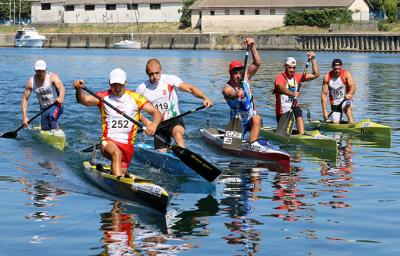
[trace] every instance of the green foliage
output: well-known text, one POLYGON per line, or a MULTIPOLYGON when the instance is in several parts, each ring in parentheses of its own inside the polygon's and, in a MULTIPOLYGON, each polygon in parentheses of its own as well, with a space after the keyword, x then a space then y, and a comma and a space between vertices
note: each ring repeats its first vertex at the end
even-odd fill
POLYGON ((181 13, 181 17, 180 20, 182 28, 192 27, 191 26, 191 12, 189 9, 189 7, 197 0, 183 0, 183 7, 178 11, 181 13))
POLYGON ((22 19, 26 19, 31 17, 31 4, 33 4, 29 1, 20 1, 4 0, 0 0, 0 19, 7 19, 7 21, 10 17, 10 8, 11 10, 11 19, 13 19, 14 17, 14 10, 15 12, 15 17, 17 19, 19 18, 20 10, 21 8, 21 17, 22 19), (11 6, 10 4, 11 1, 11 6), (15 2, 15 6, 14 5, 15 2))
POLYGON ((347 24, 352 23, 352 12, 347 9, 330 9, 310 10, 298 11, 291 9, 289 9, 284 19, 285 26, 299 26, 303 25, 308 26, 327 27, 331 24, 338 23, 343 24, 347 24))
POLYGON ((384 12, 387 17, 388 21, 391 23, 396 21, 397 19, 397 0, 380 0, 382 1, 382 5, 384 12))

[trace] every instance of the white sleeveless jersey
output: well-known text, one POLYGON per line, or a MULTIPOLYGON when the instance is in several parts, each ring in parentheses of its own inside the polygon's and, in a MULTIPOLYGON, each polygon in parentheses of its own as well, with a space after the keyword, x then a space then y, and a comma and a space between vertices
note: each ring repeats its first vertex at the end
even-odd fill
POLYGON ((343 100, 346 94, 346 85, 344 85, 340 77, 340 76, 336 78, 330 78, 328 86, 329 86, 330 96, 330 100, 332 105, 339 105, 343 100))
POLYGON ((137 87, 136 92, 137 92, 143 95, 161 112, 163 120, 167 120, 171 118, 180 114, 178 103, 177 88, 178 90, 179 86, 183 81, 179 77, 172 75, 161 74, 161 77, 158 83, 152 83, 148 80, 144 82, 137 87))
POLYGON ((54 102, 55 98, 58 97, 58 93, 55 87, 51 85, 50 78, 51 73, 47 73, 43 83, 42 85, 38 85, 35 81, 34 77, 30 77, 32 87, 31 87, 34 92, 36 93, 40 106, 41 109, 43 109, 50 105, 54 102))

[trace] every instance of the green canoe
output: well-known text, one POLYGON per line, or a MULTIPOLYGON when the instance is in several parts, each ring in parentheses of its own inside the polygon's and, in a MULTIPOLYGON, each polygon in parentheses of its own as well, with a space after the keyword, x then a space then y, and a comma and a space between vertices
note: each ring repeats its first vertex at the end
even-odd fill
POLYGON ((365 119, 358 122, 351 124, 346 123, 334 124, 330 121, 326 122, 316 120, 306 123, 306 129, 318 129, 326 131, 339 132, 343 132, 354 133, 364 135, 370 137, 377 137, 381 138, 390 139, 391 137, 391 127, 376 123, 373 122, 369 119, 365 119))
POLYGON ((66 140, 66 136, 63 130, 61 129, 57 129, 45 131, 42 130, 40 126, 35 126, 37 127, 33 127, 33 130, 37 133, 35 134, 47 143, 60 150, 63 150, 66 145, 67 145, 66 140))
POLYGON ((318 130, 308 131, 304 134, 300 135, 301 134, 291 134, 289 141, 287 137, 279 135, 280 134, 275 133, 275 128, 269 127, 261 127, 261 134, 268 139, 284 144, 290 144, 301 145, 306 146, 312 148, 317 148, 337 155, 338 151, 338 148, 336 140, 321 134, 318 130))

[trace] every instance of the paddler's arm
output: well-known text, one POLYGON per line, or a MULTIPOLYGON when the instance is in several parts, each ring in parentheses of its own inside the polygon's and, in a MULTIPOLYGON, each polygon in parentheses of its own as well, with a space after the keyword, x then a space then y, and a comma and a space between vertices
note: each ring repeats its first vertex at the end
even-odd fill
POLYGON ((235 99, 237 96, 240 99, 244 97, 245 95, 245 93, 241 87, 239 90, 235 90, 232 86, 224 86, 224 88, 222 90, 222 94, 223 94, 225 98, 231 99, 235 99))
POLYGON ((346 71, 345 74, 345 78, 349 87, 349 91, 346 95, 345 98, 351 100, 352 100, 354 94, 356 90, 356 85, 354 80, 350 72, 346 71))
POLYGON ((294 92, 293 92, 286 88, 286 85, 281 83, 277 83, 277 84, 276 88, 278 89, 280 93, 286 94, 288 96, 292 97, 297 98, 299 93, 298 91, 294 92))
POLYGON ((21 105, 22 119, 22 124, 26 126, 28 125, 28 122, 29 120, 27 116, 28 102, 32 89, 31 81, 29 78, 26 83, 26 85, 24 93, 22 97, 21 105))
POLYGON ((249 37, 244 40, 245 45, 250 47, 253 61, 249 66, 245 75, 245 78, 247 81, 251 79, 251 78, 258 70, 261 64, 261 59, 259 54, 256 48, 254 39, 249 37))
POLYGON ((305 81, 309 81, 317 78, 321 75, 320 74, 319 68, 317 63, 316 58, 315 52, 311 51, 310 51, 308 52, 307 53, 307 57, 311 59, 312 69, 312 73, 307 73, 304 78, 303 80, 305 81))
POLYGON ((84 86, 84 81, 82 80, 74 80, 73 85, 76 91, 76 98, 77 102, 82 104, 86 106, 94 106, 98 105, 99 101, 97 98, 91 95, 84 93, 83 89, 82 89, 84 86))
POLYGON ((204 100, 203 103, 207 108, 211 107, 213 104, 213 103, 200 89, 193 85, 188 83, 183 82, 179 84, 179 90, 182 91, 190 93, 196 97, 204 100))
POLYGON ((61 80, 57 74, 53 73, 52 73, 50 78, 52 83, 58 90, 59 94, 55 101, 60 104, 63 104, 65 95, 65 88, 61 80))
POLYGON ((147 129, 145 130, 146 134, 150 136, 154 135, 159 124, 161 122, 162 116, 159 110, 152 105, 152 104, 148 102, 143 106, 142 110, 151 115, 153 120, 151 121, 145 117, 141 115, 140 120, 145 124, 147 129))
POLYGON ((323 115, 323 119, 325 120, 328 118, 328 114, 326 106, 327 104, 328 95, 329 91, 328 82, 328 74, 325 74, 323 78, 323 82, 321 94, 321 102, 323 115))

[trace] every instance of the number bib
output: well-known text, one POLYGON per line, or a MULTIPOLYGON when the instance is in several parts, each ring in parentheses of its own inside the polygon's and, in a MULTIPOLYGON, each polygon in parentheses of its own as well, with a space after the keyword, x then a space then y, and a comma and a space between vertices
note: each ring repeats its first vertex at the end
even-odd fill
POLYGON ((110 116, 107 121, 108 125, 108 129, 110 134, 113 133, 127 133, 131 130, 133 123, 128 120, 122 116, 118 117, 119 116, 110 116))

